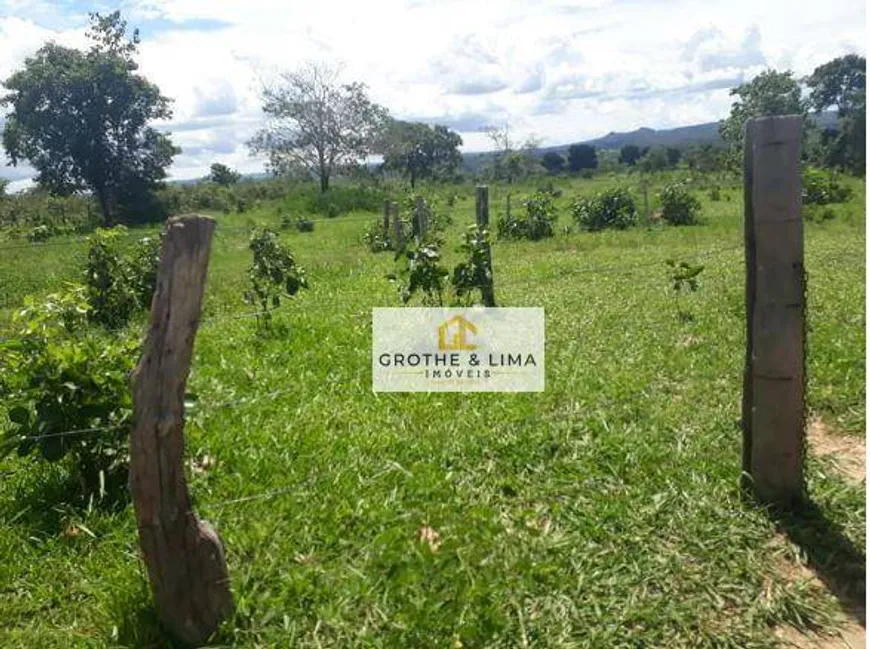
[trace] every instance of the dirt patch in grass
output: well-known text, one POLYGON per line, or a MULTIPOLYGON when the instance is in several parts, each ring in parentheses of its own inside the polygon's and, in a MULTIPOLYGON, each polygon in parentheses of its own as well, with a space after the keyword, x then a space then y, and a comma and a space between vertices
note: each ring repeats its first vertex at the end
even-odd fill
POLYGON ((838 434, 831 429, 819 418, 814 418, 807 428, 808 441, 810 449, 817 457, 826 458, 834 464, 845 478, 852 482, 857 483, 863 482, 866 478, 866 460, 864 440, 861 438, 838 434))
POLYGON ((837 635, 822 635, 811 633, 803 633, 790 626, 782 627, 776 630, 775 634, 780 646, 801 649, 863 649, 866 645, 866 630, 855 622, 848 622, 839 629, 837 635))

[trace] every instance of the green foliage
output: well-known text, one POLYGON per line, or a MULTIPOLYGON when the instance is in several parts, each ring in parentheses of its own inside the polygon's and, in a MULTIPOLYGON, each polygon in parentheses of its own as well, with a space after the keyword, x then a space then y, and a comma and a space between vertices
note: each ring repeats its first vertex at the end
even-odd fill
POLYGON ((663 219, 672 225, 690 225, 697 224, 701 206, 700 202, 688 189, 685 182, 673 182, 665 185, 659 193, 663 219))
POLYGON ((392 244, 389 231, 385 230, 383 220, 379 218, 372 221, 365 229, 362 237, 363 241, 370 250, 375 253, 385 251, 392 250, 392 244))
POLYGON ((3 130, 3 144, 14 166, 26 160, 38 171, 36 179, 40 186, 63 196, 89 188, 96 198, 106 223, 111 225, 118 217, 132 222, 154 217, 153 190, 159 186, 174 155, 179 152, 166 135, 148 126, 150 120, 171 118, 170 102, 155 85, 135 73, 138 65, 132 60, 139 42, 137 30, 127 42, 126 25, 117 11, 107 16, 91 14, 91 29, 88 35, 94 45, 86 52, 49 43, 25 60, 23 68, 2 82, 10 92, 0 100, 0 104, 11 109, 3 130))
POLYGON ((68 455, 72 456, 84 488, 91 492, 99 488, 123 488, 128 465, 127 438, 131 424, 132 406, 127 380, 139 354, 138 338, 105 334, 88 326, 91 309, 83 286, 72 286, 66 292, 50 295, 40 302, 28 297, 24 307, 15 314, 16 338, 0 345, 0 365, 2 369, 2 390, 11 425, 0 439, 0 455, 15 451, 21 456, 36 454, 46 461, 57 461, 68 455), (66 435, 67 431, 86 431, 66 435))
POLYGON ((727 163, 731 168, 738 169, 742 163, 744 123, 749 119, 766 116, 797 114, 807 116, 807 106, 801 96, 801 89, 797 80, 793 79, 791 71, 779 72, 772 70, 765 70, 748 82, 731 89, 729 95, 738 97, 732 104, 730 116, 719 123, 719 133, 727 148, 727 163))
POLYGON ((850 188, 840 184, 833 173, 807 167, 802 172, 802 203, 808 205, 825 205, 833 203, 841 203, 847 201, 851 195, 850 188))
POLYGON ((336 186, 331 188, 326 192, 309 192, 305 206, 305 211, 321 214, 331 218, 354 211, 365 211, 376 212, 380 210, 387 195, 383 189, 372 185, 355 185, 351 186, 336 186))
POLYGON ((560 173, 564 170, 566 162, 564 156, 563 156, 557 152, 551 151, 544 154, 541 159, 542 166, 546 169, 549 174, 556 175, 560 173))
POLYGON ((669 162, 668 151, 664 146, 655 146, 647 150, 637 163, 640 170, 647 173, 652 172, 663 171, 671 166, 669 162))
POLYGON ((535 241, 553 236, 556 221, 558 217, 551 192, 539 190, 523 201, 526 212, 525 217, 518 217, 513 214, 505 214, 500 217, 497 223, 498 237, 502 239, 527 239, 535 241))
POLYGON ((32 243, 42 242, 48 240, 52 235, 52 229, 46 224, 35 226, 27 235, 27 239, 32 243))
POLYGON ((677 262, 672 259, 668 259, 665 263, 669 267, 668 278, 675 293, 675 301, 677 308, 677 312, 679 319, 683 322, 692 321, 694 317, 691 312, 681 309, 679 303, 679 295, 688 291, 694 293, 699 289, 698 277, 705 267, 701 265, 693 265, 685 261, 677 262))
POLYGON ((590 170, 598 167, 598 163, 597 152, 593 146, 584 144, 572 144, 568 149, 568 168, 570 172, 578 172, 584 170, 590 170))
POLYGON ((279 242, 277 233, 267 229, 257 229, 252 232, 249 243, 249 247, 253 254, 253 261, 248 271, 251 288, 245 292, 244 298, 246 302, 259 308, 257 321, 261 326, 268 327, 271 321, 271 310, 279 308, 282 297, 291 297, 297 294, 300 289, 308 287, 305 271, 297 263, 291 251, 279 242))
POLYGON ((480 228, 476 223, 466 228, 459 251, 464 257, 462 261, 454 267, 451 279, 452 287, 458 303, 467 306, 474 302, 474 291, 480 291, 482 301, 483 290, 494 282, 490 269, 488 252, 490 244, 489 231, 480 228))
POLYGON ((241 177, 241 174, 225 165, 217 162, 211 165, 210 170, 209 179, 216 184, 227 187, 238 182, 241 177))
POLYGON ((638 216, 634 201, 628 189, 615 187, 597 193, 593 196, 576 198, 572 203, 571 208, 573 218, 581 228, 592 231, 596 231, 610 228, 617 229, 624 229, 636 224, 638 216))
POLYGON ((127 231, 123 225, 110 229, 98 229, 90 239, 90 245, 85 273, 86 294, 89 305, 89 316, 92 322, 113 330, 125 327, 137 312, 149 307, 156 283, 156 275, 159 262, 160 239, 152 237, 141 238, 132 253, 126 254, 121 250, 121 243, 127 231))
POLYGON ((709 189, 708 196, 711 202, 717 202, 721 200, 721 191, 719 185, 715 185, 709 189))
POLYGON ((298 217, 295 223, 296 229, 300 232, 313 232, 315 227, 315 222, 311 219, 304 217, 298 217))
POLYGON ((626 145, 621 148, 619 154, 619 163, 630 166, 634 166, 641 157, 642 157, 643 153, 639 147, 635 145, 626 145))
POLYGON ((389 120, 380 145, 384 157, 383 169, 387 171, 393 170, 401 172, 410 182, 412 188, 416 187, 416 181, 429 178, 444 180, 450 178, 461 164, 462 157, 458 147, 462 145, 462 139, 458 134, 444 126, 389 120))
POLYGON ((449 271, 439 263, 441 259, 440 248, 443 242, 433 234, 428 234, 419 241, 412 237, 408 239, 402 249, 397 252, 395 260, 404 259, 405 263, 399 272, 387 276, 398 283, 397 287, 403 303, 408 303, 415 294, 421 294, 423 304, 427 306, 444 306, 444 296, 450 276, 449 271))

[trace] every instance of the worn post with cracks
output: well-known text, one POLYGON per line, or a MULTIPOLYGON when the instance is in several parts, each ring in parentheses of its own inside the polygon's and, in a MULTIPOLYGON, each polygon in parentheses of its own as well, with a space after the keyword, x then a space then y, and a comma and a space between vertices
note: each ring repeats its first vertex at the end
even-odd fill
POLYGON ((744 487, 751 489, 762 502, 789 507, 804 499, 805 387, 805 289, 801 206, 800 157, 802 118, 796 115, 751 119, 745 124, 744 153, 745 247, 746 263, 746 351, 742 410, 744 487))
POLYGON ((173 218, 167 224, 152 302, 149 327, 141 358, 131 377, 135 423, 130 442, 130 483, 141 547, 158 616, 162 624, 175 639, 189 645, 203 644, 233 608, 224 553, 220 539, 208 523, 198 519, 192 510, 184 472, 184 398, 205 284, 214 220, 203 216, 173 218))

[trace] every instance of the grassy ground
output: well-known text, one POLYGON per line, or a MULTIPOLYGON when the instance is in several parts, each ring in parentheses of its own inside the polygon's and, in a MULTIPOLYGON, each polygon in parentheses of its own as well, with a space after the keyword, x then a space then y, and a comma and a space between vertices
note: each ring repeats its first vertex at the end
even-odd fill
MULTIPOLYGON (((742 194, 730 188, 717 203, 703 196, 704 226, 563 234, 539 243, 499 243, 493 248, 496 298, 504 306, 544 306, 546 314, 547 390, 541 394, 372 394, 371 389, 371 307, 400 305, 395 289, 383 276, 394 268, 391 254, 372 255, 358 240, 371 215, 355 214, 317 222, 315 232, 283 234, 308 273, 312 287, 274 317, 286 330, 268 337, 256 335, 253 319, 223 317, 248 310, 241 301, 250 255, 242 228, 252 222, 278 224, 273 206, 242 215, 219 216, 205 306, 189 387, 201 397, 187 428, 189 456, 199 464, 189 477, 198 512, 215 524, 226 546, 236 610, 214 643, 235 646, 507 647, 772 646, 775 624, 829 628, 837 612, 837 599, 778 570, 781 556, 807 556, 841 578, 863 561, 865 515, 864 490, 843 482, 829 464, 810 459, 807 483, 818 508, 811 518, 774 518, 739 498, 741 376, 744 357, 742 194), (677 303, 667 281, 665 258, 704 263, 699 290, 677 303), (688 323, 677 318, 678 308, 694 314, 688 323)), ((0 463, 0 647, 166 647, 153 616, 130 507, 113 512, 72 502, 64 469, 13 458, 0 463)), ((864 436, 865 281, 864 184, 853 182, 857 197, 835 209, 835 219, 806 225, 806 263, 809 275, 809 406, 836 430, 864 436)), ((15 249, 0 256, 4 316, 29 292, 44 292, 75 275, 85 248, 81 245, 15 249)), ((454 248, 463 225, 473 220, 473 188, 461 187, 448 248, 454 248)), ((563 182, 560 225, 568 225, 567 201, 608 181, 563 182)), ((490 205, 501 205, 505 189, 494 188, 490 205)))

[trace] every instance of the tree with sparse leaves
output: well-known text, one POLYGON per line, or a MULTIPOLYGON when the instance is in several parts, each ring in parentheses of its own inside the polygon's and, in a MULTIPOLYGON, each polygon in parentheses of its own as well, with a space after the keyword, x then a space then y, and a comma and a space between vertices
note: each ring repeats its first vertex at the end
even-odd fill
POLYGON ((310 63, 296 71, 282 73, 280 84, 262 88, 263 110, 269 118, 269 124, 259 131, 249 143, 252 153, 266 153, 269 157, 269 167, 275 175, 293 174, 302 169, 318 177, 322 193, 327 191, 332 177, 339 169, 356 166, 375 150, 388 116, 386 109, 372 102, 367 95, 366 86, 360 83, 339 84, 337 71, 323 64, 310 63))
POLYGON ((153 190, 159 187, 173 158, 181 150, 173 145, 168 135, 147 125, 151 120, 171 118, 170 100, 161 94, 158 87, 136 73, 138 66, 134 59, 139 44, 138 29, 128 39, 126 25, 117 10, 109 15, 90 14, 91 25, 87 35, 93 44, 88 51, 81 51, 49 42, 24 61, 24 67, 14 73, 2 83, 8 91, 0 100, 0 105, 11 109, 3 131, 3 144, 12 165, 27 161, 37 170, 37 185, 60 196, 90 189, 97 201, 106 225, 121 220, 137 220, 153 216, 153 190))

